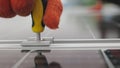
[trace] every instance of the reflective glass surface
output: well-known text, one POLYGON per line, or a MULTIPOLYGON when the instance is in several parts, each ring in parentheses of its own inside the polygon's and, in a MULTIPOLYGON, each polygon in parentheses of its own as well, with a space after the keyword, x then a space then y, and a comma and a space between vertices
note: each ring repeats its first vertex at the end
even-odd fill
POLYGON ((12 68, 12 66, 18 62, 25 54, 26 53, 21 53, 21 50, 9 50, 5 49, 7 50, 0 50, 0 68, 12 68))
POLYGON ((46 51, 42 50, 44 51, 34 51, 32 52, 24 59, 20 65, 18 65, 18 68, 107 68, 106 64, 104 60, 103 56, 102 56, 100 51, 92 50, 56 50, 46 51))

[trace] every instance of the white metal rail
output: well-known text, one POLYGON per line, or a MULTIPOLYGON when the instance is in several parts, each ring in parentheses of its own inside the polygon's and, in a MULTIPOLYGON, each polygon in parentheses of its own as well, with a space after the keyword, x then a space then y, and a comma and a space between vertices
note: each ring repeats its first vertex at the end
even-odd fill
POLYGON ((35 47, 37 46, 33 47, 34 46, 30 47, 25 47, 21 46, 21 43, 26 40, 0 40, 0 49, 20 49, 35 50, 93 50, 106 49, 110 49, 108 48, 113 49, 120 49, 120 40, 118 39, 55 39, 52 41, 54 42, 49 45, 51 46, 44 46, 40 47, 42 46, 38 47, 39 46, 35 47))

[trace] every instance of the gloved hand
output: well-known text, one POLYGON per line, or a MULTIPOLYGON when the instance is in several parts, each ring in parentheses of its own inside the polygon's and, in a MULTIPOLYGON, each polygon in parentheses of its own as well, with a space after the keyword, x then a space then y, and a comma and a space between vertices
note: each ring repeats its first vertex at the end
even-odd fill
POLYGON ((55 29, 58 28, 59 24, 60 18, 63 8, 61 1, 62 0, 48 0, 47 6, 46 9, 45 14, 43 18, 43 21, 45 25, 51 29, 55 29))
POLYGON ((14 12, 17 14, 21 16, 28 16, 31 12, 32 11, 34 6, 35 0, 9 0, 11 1, 11 5, 14 12))
POLYGON ((16 14, 12 9, 11 7, 10 0, 0 0, 0 17, 6 18, 10 18, 15 16, 16 14))

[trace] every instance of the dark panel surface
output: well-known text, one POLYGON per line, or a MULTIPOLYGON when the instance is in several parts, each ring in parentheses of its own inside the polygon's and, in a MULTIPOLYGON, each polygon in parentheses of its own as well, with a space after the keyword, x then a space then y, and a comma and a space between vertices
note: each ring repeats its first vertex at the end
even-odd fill
MULTIPOLYGON (((59 66, 60 64, 61 68, 107 68, 106 64, 101 54, 99 51, 85 51, 85 50, 82 51, 82 50, 54 50, 50 52, 47 52, 45 53, 46 52, 42 53, 42 55, 39 55, 40 58, 39 58, 38 63, 39 63, 39 66, 43 66, 38 68, 45 68, 45 65, 47 65, 47 62, 49 66, 57 66, 58 65, 59 66), (55 63, 52 63, 52 62, 56 62, 57 64, 55 65, 55 63), (43 60, 41 60, 41 56, 43 60), (47 59, 47 61, 45 59, 47 59), (52 64, 54 64, 52 65, 52 64), (43 63, 43 64, 42 64, 43 63), (52 63, 52 64, 51 63, 52 63), (51 64, 51 65, 50 64, 51 64)), ((37 56, 37 53, 31 53, 23 62, 18 68, 35 68, 35 63, 34 63, 35 56, 37 56)), ((54 68, 54 67, 50 67, 50 68, 54 68)), ((55 67, 55 68, 57 68, 57 67, 55 67)))
POLYGON ((26 53, 21 53, 21 51, 19 50, 0 50, 0 68, 10 68, 20 60, 26 53))

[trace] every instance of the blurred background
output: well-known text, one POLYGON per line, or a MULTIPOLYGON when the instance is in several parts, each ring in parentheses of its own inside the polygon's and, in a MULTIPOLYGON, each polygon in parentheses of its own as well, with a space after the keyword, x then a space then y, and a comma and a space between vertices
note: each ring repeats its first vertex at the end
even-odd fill
MULTIPOLYGON (((45 28, 44 32, 41 33, 42 37, 53 37, 59 39, 117 39, 120 37, 119 18, 119 0, 61 0, 63 4, 63 8, 64 7, 60 22, 59 29, 55 30, 52 30, 46 27, 45 28)), ((6 19, 0 18, 0 40, 4 40, 19 39, 29 39, 27 38, 32 37, 36 36, 36 34, 32 32, 31 27, 32 23, 31 16, 23 17, 17 16, 11 19, 6 19)))

